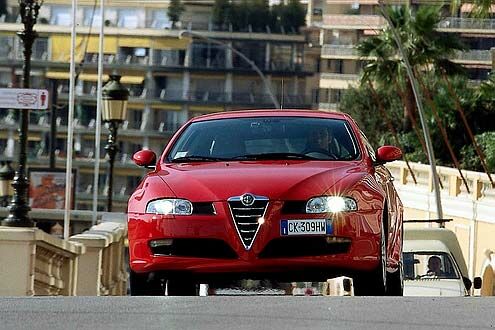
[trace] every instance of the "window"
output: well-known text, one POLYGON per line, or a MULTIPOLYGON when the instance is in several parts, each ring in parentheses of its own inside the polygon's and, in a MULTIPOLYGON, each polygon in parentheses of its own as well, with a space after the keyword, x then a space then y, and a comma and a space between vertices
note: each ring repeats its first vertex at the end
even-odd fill
POLYGON ((167 11, 159 10, 154 10, 152 13, 152 20, 151 27, 161 29, 168 28, 170 29, 172 24, 171 23, 166 12, 167 11))
POLYGON ((444 252, 407 252, 403 254, 404 264, 404 275, 406 279, 414 279, 418 280, 423 279, 439 278, 444 279, 459 279, 459 274, 450 255, 444 252))
POLYGON ((100 10, 92 7, 86 7, 88 8, 84 8, 84 20, 83 25, 88 26, 99 27, 101 22, 101 17, 100 10))
POLYGON ((204 121, 191 124, 184 132, 178 140, 168 156, 168 160, 189 156, 212 157, 224 159, 261 159, 286 159, 292 155, 298 155, 316 160, 341 161, 359 159, 359 151, 348 122, 341 120, 318 118, 294 117, 255 117, 204 121))
POLYGON ((72 19, 71 21, 70 7, 66 6, 55 6, 51 8, 51 16, 50 23, 56 25, 66 26, 70 26, 72 19))
POLYGON ((138 16, 136 10, 130 9, 122 9, 124 10, 119 10, 118 15, 118 25, 119 27, 132 28, 137 28, 139 25, 138 21, 139 23, 138 16))

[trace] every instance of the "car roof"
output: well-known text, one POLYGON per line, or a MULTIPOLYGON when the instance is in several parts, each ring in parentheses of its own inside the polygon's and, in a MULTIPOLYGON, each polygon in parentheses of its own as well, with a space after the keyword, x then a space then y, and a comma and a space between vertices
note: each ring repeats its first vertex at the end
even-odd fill
POLYGON ((220 112, 198 116, 193 118, 190 122, 194 122, 210 120, 232 118, 237 118, 273 116, 294 117, 324 118, 328 118, 346 120, 350 120, 350 118, 347 114, 338 112, 331 112, 316 110, 287 109, 280 110, 273 109, 262 109, 258 110, 240 110, 220 112))
POLYGON ((457 263, 463 276, 468 276, 467 266, 460 247, 457 237, 453 231, 445 228, 404 228, 404 245, 403 252, 432 252, 436 251, 443 252, 450 252, 453 256, 457 263))

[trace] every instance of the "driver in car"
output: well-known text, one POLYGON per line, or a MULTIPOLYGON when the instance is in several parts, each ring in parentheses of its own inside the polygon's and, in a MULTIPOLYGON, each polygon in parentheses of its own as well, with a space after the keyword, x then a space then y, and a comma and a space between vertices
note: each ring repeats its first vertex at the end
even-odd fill
POLYGON ((441 261, 440 257, 436 256, 431 256, 428 260, 428 270, 426 275, 429 276, 436 276, 438 277, 445 276, 444 272, 441 268, 441 261))
POLYGON ((303 152, 303 153, 307 154, 312 153, 318 153, 323 154, 337 158, 340 153, 339 150, 339 145, 333 136, 332 132, 330 132, 325 126, 321 126, 312 129, 309 134, 306 147, 303 152))

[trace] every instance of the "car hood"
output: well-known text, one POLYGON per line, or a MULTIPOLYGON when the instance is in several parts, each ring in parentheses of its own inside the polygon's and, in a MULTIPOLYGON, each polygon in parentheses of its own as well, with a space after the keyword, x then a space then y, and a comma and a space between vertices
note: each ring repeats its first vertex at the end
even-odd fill
POLYGON ((304 200, 310 197, 320 195, 330 190, 337 193, 344 192, 365 175, 364 168, 359 162, 297 161, 274 161, 252 162, 244 161, 240 162, 185 163, 177 164, 170 164, 162 167, 158 174, 170 188, 177 197, 197 201, 222 201, 234 196, 239 196, 247 192, 261 196, 265 196, 272 200, 304 200))

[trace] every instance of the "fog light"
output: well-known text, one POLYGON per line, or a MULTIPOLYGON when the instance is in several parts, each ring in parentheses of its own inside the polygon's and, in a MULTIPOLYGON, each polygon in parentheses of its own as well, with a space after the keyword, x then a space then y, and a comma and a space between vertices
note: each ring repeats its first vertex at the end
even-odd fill
POLYGON ((173 243, 173 239, 161 239, 159 240, 154 240, 150 241, 150 246, 153 248, 161 246, 171 246, 173 243))

